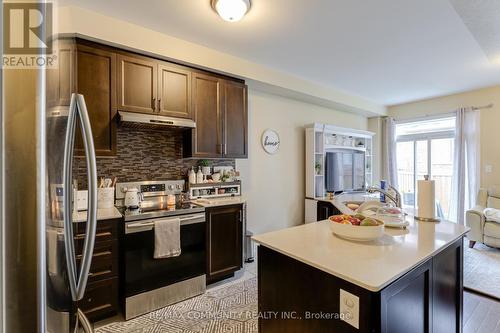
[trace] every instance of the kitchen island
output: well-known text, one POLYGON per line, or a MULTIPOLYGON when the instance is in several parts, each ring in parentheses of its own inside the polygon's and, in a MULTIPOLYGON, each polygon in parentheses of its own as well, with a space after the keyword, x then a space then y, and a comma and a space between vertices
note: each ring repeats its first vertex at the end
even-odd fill
POLYGON ((408 216, 410 226, 406 229, 385 229, 385 235, 378 240, 364 243, 345 240, 332 234, 328 220, 259 235, 252 238, 259 244, 258 259, 259 333, 285 332, 289 333, 308 332, 320 333, 325 332, 460 332, 462 323, 463 255, 462 238, 469 228, 449 222, 434 223, 417 222, 408 216))

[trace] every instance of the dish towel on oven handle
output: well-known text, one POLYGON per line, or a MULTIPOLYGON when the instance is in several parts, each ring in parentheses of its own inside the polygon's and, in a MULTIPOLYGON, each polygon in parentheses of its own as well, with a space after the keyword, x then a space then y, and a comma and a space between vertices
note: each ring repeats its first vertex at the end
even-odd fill
POLYGON ((154 223, 154 236, 155 240, 154 251, 154 259, 161 259, 179 256, 181 254, 180 235, 180 218, 174 218, 172 219, 156 220, 154 223))

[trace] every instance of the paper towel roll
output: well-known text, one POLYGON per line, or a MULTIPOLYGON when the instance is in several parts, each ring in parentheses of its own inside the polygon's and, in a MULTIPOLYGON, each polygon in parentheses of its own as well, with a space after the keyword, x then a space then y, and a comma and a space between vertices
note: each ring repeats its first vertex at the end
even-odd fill
POLYGON ((417 216, 421 218, 428 218, 433 219, 436 217, 435 198, 435 184, 434 180, 418 180, 418 202, 417 200, 418 208, 418 212, 417 216))

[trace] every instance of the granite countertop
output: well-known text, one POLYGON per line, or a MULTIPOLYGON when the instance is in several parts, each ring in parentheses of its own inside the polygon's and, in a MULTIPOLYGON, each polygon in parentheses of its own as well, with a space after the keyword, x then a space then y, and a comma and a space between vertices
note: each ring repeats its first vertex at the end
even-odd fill
POLYGON ((192 203, 204 207, 209 207, 222 206, 227 205, 242 204, 246 202, 246 199, 242 196, 235 196, 233 197, 228 197, 200 199, 192 200, 192 203))
MULTIPOLYGON (((97 220, 105 220, 112 219, 121 218, 123 217, 116 207, 111 207, 113 208, 102 208, 97 210, 97 220)), ((73 222, 85 222, 87 219, 87 211, 79 211, 75 214, 73 214, 73 222)))
POLYGON ((423 222, 417 222, 411 217, 407 217, 410 224, 407 229, 397 229, 385 228, 385 233, 383 237, 375 241, 367 242, 356 242, 343 239, 332 234, 328 220, 308 224, 254 236, 252 240, 264 246, 371 291, 379 291, 412 269, 436 254, 465 234, 470 228, 455 223, 443 221, 439 223, 423 222))

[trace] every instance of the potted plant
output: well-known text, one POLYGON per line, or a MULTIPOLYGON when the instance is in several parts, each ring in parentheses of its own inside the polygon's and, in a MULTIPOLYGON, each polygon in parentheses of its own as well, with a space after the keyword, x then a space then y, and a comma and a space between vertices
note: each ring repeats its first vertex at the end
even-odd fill
POLYGON ((321 173, 322 166, 321 163, 317 162, 316 162, 315 166, 315 170, 317 175, 320 175, 321 173))
POLYGON ((209 160, 203 159, 199 161, 199 165, 202 169, 202 173, 205 175, 210 175, 211 173, 211 169, 209 160))

